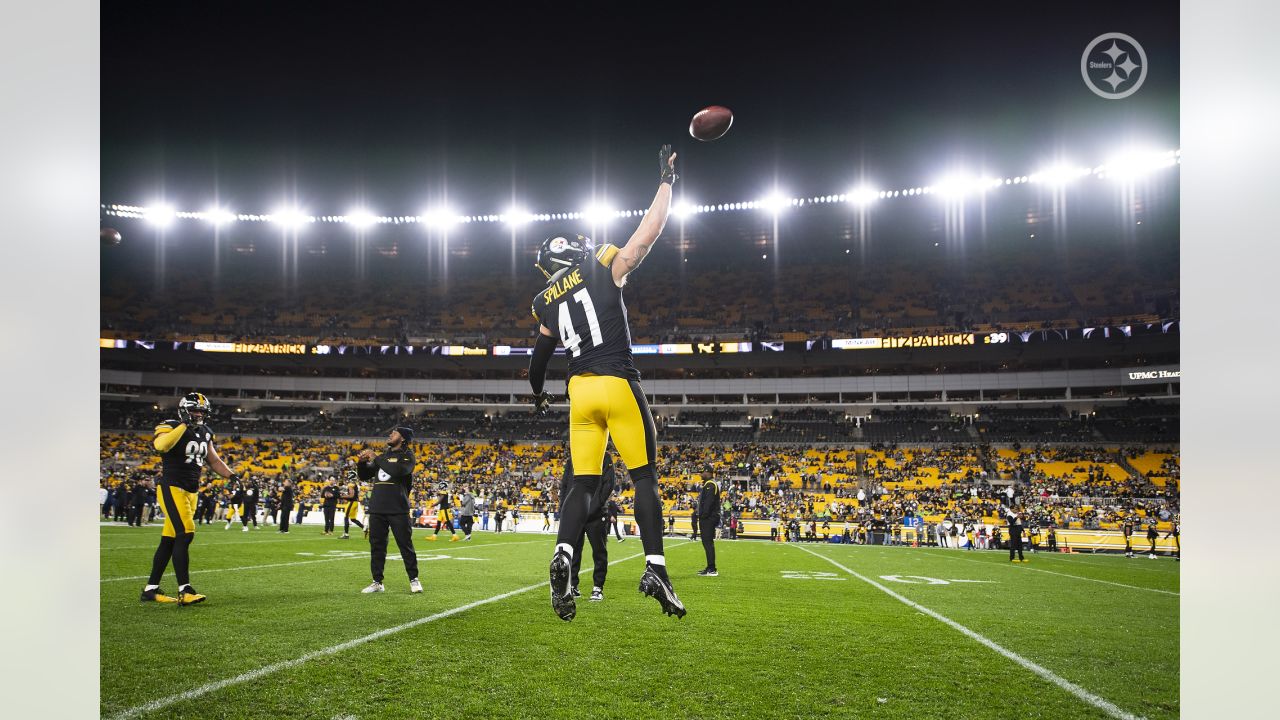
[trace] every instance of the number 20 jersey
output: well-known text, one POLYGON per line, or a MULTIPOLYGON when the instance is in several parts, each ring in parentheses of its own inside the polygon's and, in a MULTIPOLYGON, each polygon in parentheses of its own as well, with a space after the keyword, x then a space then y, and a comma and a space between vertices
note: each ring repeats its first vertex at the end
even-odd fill
MULTIPOLYGON (((179 488, 192 493, 198 492, 200 479, 213 438, 213 433, 208 427, 203 425, 194 427, 188 426, 182 438, 168 451, 161 455, 162 465, 160 484, 179 488)), ((177 420, 166 420, 156 426, 156 434, 178 427, 182 423, 177 420)))
POLYGON ((615 285, 610 267, 619 250, 616 246, 606 244, 597 248, 578 264, 553 276, 553 281, 533 299, 532 316, 559 338, 569 355, 568 378, 585 372, 637 381, 641 378, 633 362, 628 322, 621 289, 615 285))

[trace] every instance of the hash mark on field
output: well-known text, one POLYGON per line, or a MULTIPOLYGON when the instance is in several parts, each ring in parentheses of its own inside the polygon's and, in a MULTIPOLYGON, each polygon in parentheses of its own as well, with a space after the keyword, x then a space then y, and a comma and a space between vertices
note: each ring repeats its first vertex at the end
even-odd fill
MULTIPOLYGON (((1179 593, 1166 590, 1131 585, 1110 581, 1035 568, 1023 566, 1016 568, 1009 564, 1010 569, 1027 570, 1076 579, 1111 585, 1125 588, 1158 593, 1179 597, 1179 593)), ((961 557, 952 557, 941 552, 940 556, 991 566, 1007 566, 1003 563, 993 563, 980 560, 961 557)))
MULTIPOLYGON (((301 665, 314 659, 336 654, 354 647, 479 607, 546 586, 549 582, 545 581, 440 612, 323 649, 310 652, 293 659, 279 662, 233 677, 213 682, 184 692, 150 701, 141 705, 132 707, 112 716, 112 720, 123 720, 165 708, 178 702, 195 699, 218 690, 247 682, 301 665)), ((610 562, 610 566, 644 556, 642 552, 610 562)), ((593 568, 583 568, 579 575, 591 572, 593 568)), ((673 547, 688 543, 687 541, 666 546, 673 547)))
POLYGON ((833 559, 800 545, 796 545, 798 549, 825 560, 838 568, 887 594, 902 603, 947 625, 1068 692, 1119 720, 1141 720, 1140 716, 1136 716, 1060 676, 1044 667, 1009 650, 980 634, 954 621, 897 593, 891 589, 850 569, 833 559))

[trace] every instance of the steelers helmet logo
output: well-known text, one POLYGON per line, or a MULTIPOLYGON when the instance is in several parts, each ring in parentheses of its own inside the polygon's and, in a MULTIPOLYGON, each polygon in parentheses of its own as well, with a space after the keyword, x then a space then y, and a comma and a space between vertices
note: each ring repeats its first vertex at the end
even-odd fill
POLYGON ((548 280, 557 272, 580 262, 586 255, 591 245, 590 239, 580 235, 565 234, 549 237, 540 244, 535 264, 548 280))

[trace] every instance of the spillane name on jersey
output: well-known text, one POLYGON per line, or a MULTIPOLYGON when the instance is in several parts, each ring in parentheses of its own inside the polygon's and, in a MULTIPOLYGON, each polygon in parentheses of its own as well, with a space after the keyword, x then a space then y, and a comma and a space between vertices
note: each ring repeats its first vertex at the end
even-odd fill
POLYGON ((628 322, 621 289, 614 283, 610 266, 619 249, 607 243, 598 248, 580 263, 554 276, 552 282, 533 299, 532 310, 534 317, 560 339, 569 354, 568 376, 590 372, 638 381, 641 377, 633 362, 628 322))
MULTIPOLYGON (((213 433, 208 427, 203 426, 187 427, 181 439, 168 451, 162 454, 162 468, 160 484, 174 486, 193 493, 198 492, 200 479, 213 438, 213 433)), ((165 420, 155 427, 155 434, 170 431, 183 423, 177 420, 165 420)))

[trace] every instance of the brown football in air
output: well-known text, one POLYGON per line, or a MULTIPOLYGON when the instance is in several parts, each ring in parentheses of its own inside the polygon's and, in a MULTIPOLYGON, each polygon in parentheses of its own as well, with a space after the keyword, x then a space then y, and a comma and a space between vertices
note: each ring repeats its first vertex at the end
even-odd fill
POLYGON ((103 246, 110 246, 119 245, 123 239, 119 231, 112 228, 102 228, 100 231, 100 240, 103 246))
POLYGON ((698 140, 706 142, 715 140, 723 136, 729 129, 733 121, 733 114, 729 109, 722 106, 714 105, 701 110, 694 115, 689 126, 690 135, 698 140))

